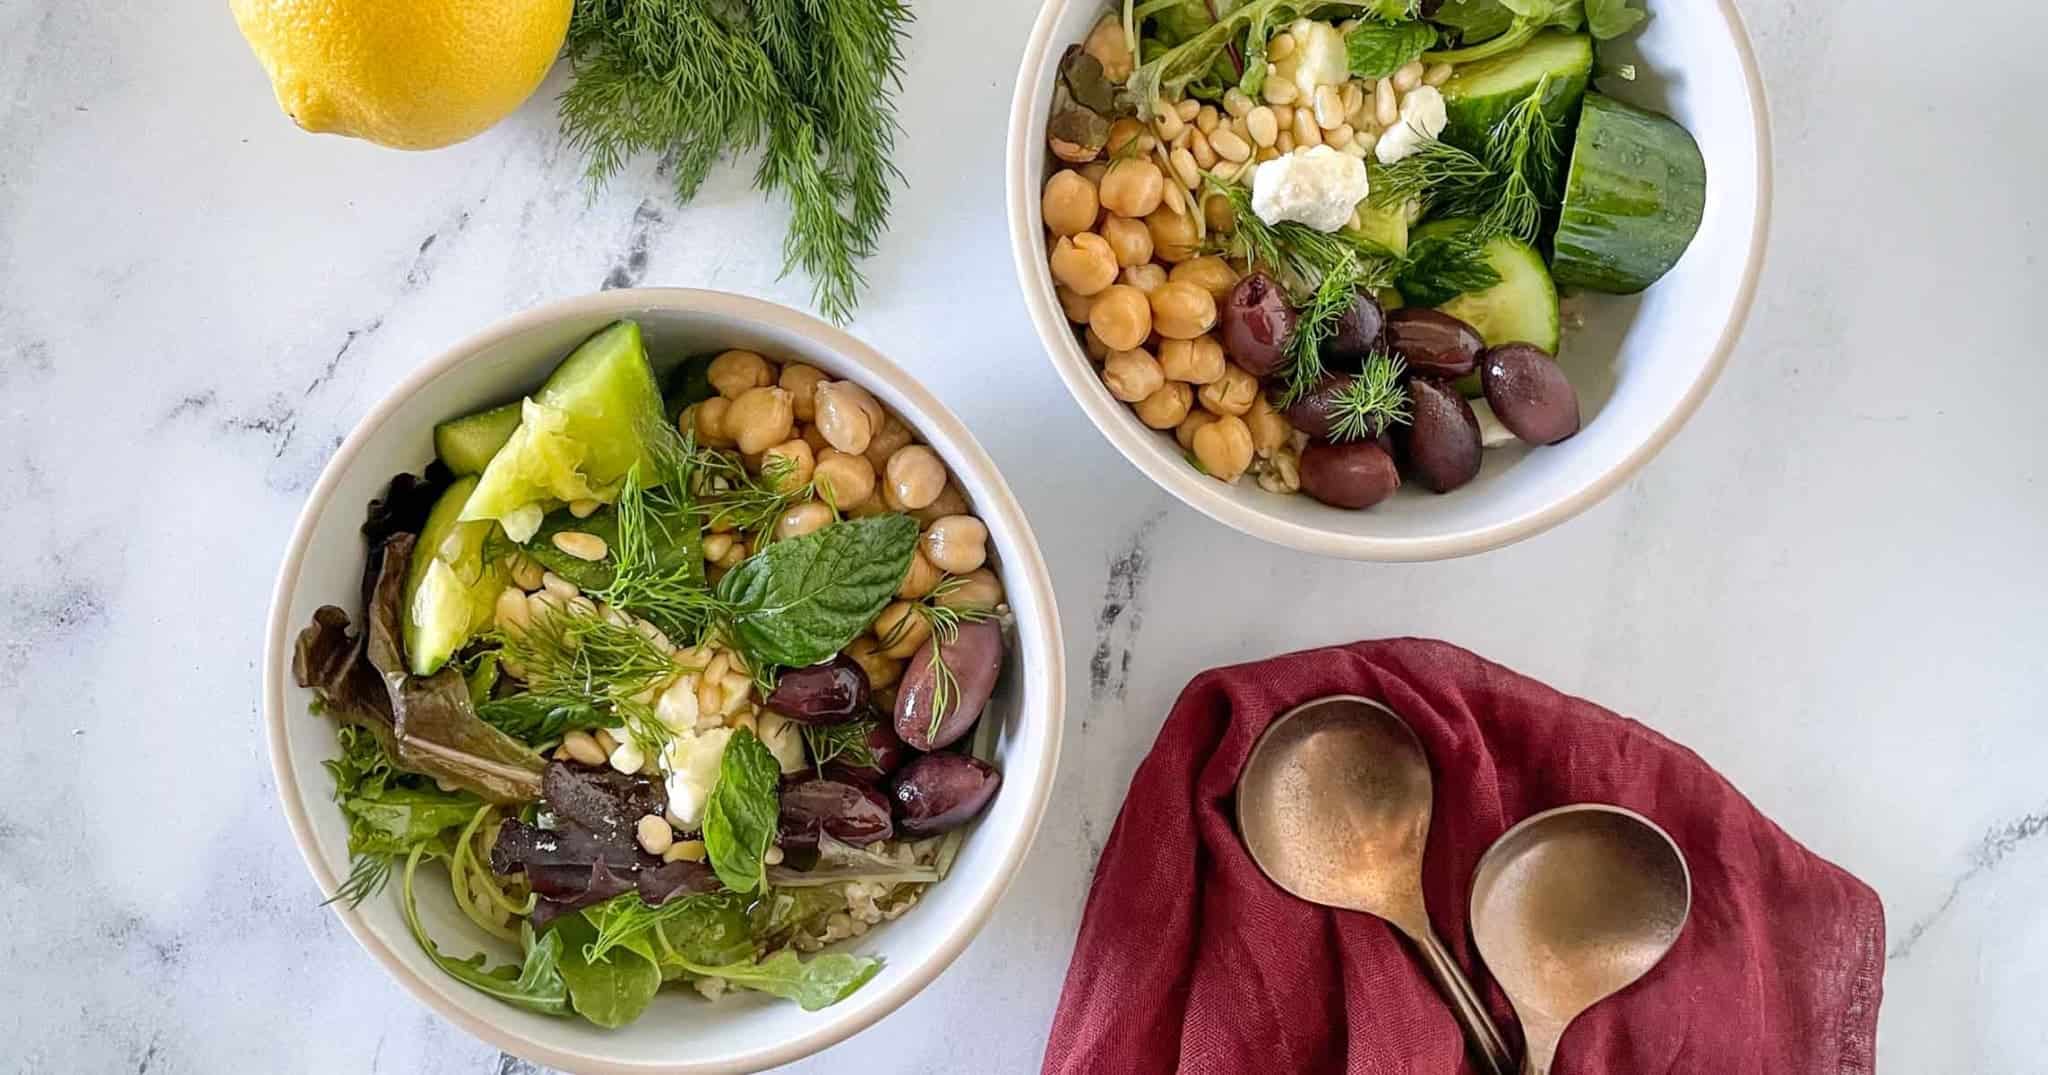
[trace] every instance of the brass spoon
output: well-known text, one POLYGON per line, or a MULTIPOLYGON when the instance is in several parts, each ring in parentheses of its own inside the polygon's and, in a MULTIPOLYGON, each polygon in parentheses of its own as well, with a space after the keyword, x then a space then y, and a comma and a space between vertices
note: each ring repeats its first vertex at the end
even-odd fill
POLYGON ((1386 920, 1413 941, 1463 1029, 1469 1045, 1493 1075, 1506 1075, 1513 1067, 1507 1048, 1477 994, 1433 931, 1421 885, 1423 856, 1432 810, 1432 777, 1428 761, 1413 731, 1391 709, 1354 695, 1313 700, 1278 717, 1256 743, 1237 785, 1237 813, 1240 830, 1254 862, 1281 888, 1309 902, 1368 913, 1386 920))
POLYGON ((1691 897, 1690 873, 1678 846, 1661 828, 1635 812, 1608 805, 1582 803, 1531 816, 1504 834, 1481 859, 1473 885, 1471 922, 1481 957, 1511 999, 1523 1027, 1526 1051, 1522 1075, 1548 1075, 1565 1028, 1583 1011, 1639 979, 1661 960, 1676 941, 1688 917, 1691 897))

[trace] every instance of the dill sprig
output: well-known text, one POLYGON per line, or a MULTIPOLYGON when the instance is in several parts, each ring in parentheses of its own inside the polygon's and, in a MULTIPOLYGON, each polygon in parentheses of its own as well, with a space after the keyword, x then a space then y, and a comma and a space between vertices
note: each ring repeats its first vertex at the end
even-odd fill
POLYGON ((1250 190, 1208 174, 1205 178, 1208 193, 1222 194, 1230 208, 1233 224, 1228 236, 1217 242, 1223 252, 1244 258, 1254 267, 1267 268, 1304 302, 1330 272, 1349 271, 1357 289, 1375 290, 1391 284, 1399 259, 1376 242, 1348 231, 1322 232, 1293 220, 1269 225, 1252 210, 1250 190))
POLYGON ((872 721, 858 721, 832 725, 800 724, 800 733, 806 744, 816 770, 822 775, 823 765, 840 760, 849 767, 857 769, 876 767, 876 759, 866 739, 877 723, 872 721))
POLYGON ((692 491, 698 464, 692 439, 670 438, 654 441, 655 483, 646 480, 638 463, 629 469, 617 503, 618 539, 614 548, 614 578, 607 586, 590 591, 592 597, 647 620, 680 645, 694 645, 702 641, 711 624, 729 609, 705 586, 701 558, 697 556, 699 523, 692 491), (672 552, 679 548, 687 550, 682 556, 672 552))
POLYGON ((694 460, 694 485, 696 501, 708 530, 753 533, 768 525, 789 508, 813 497, 814 485, 788 486, 796 464, 786 456, 771 456, 766 460, 759 475, 749 475, 737 456, 714 449, 699 449, 694 460))
POLYGON ((519 669, 529 692, 485 704, 479 712, 509 734, 531 741, 557 734, 569 727, 624 726, 642 750, 658 750, 669 738, 649 705, 638 699, 687 671, 670 654, 634 627, 565 607, 544 610, 523 628, 502 630, 491 637, 501 646, 502 660, 519 669))
POLYGON ((1373 439, 1392 426, 1410 421, 1409 399, 1402 377, 1406 369, 1401 359, 1389 353, 1376 351, 1367 357, 1360 372, 1334 392, 1329 404, 1332 441, 1341 442, 1373 439))
MULTIPOLYGON (((945 647, 957 642, 962 624, 984 622, 995 618, 996 610, 979 605, 949 606, 938 602, 967 584, 967 578, 949 575, 939 583, 925 599, 912 605, 910 610, 928 625, 933 649, 931 668, 933 676, 932 693, 932 715, 926 738, 935 737, 944 719, 957 706, 961 688, 954 672, 945 659, 945 647)), ((907 615, 891 634, 901 631, 910 621, 907 615)))
POLYGON ((1405 206, 1412 201, 1419 202, 1426 214, 1447 202, 1460 201, 1494 181, 1494 172, 1482 159, 1459 147, 1436 139, 1425 140, 1412 154, 1376 171, 1368 201, 1375 209, 1390 210, 1405 206))
POLYGON ((587 963, 603 962, 611 950, 671 920, 699 913, 706 903, 722 903, 735 898, 727 893, 698 893, 671 899, 658 906, 648 906, 637 892, 627 892, 585 912, 586 916, 599 923, 597 937, 582 950, 587 963))
POLYGON ((1539 236, 1547 198, 1553 197, 1562 161, 1557 129, 1542 109, 1550 79, 1546 74, 1528 96, 1515 103, 1489 130, 1482 156, 1432 138, 1413 154, 1383 169, 1375 178, 1369 202, 1382 210, 1418 200, 1428 215, 1470 217, 1479 220, 1481 236, 1507 234, 1532 243, 1539 236))
POLYGON ((321 905, 338 902, 349 908, 354 908, 383 889, 387 885, 393 871, 393 858, 390 854, 365 852, 352 856, 350 873, 337 887, 335 893, 321 905))
POLYGON ((1331 267, 1317 285, 1308 302, 1297 311, 1297 322, 1284 347, 1289 358, 1279 404, 1283 407, 1290 405, 1313 391, 1327 373, 1321 355, 1322 345, 1334 332, 1343 315, 1353 307, 1364 284, 1364 270, 1355 259, 1347 257, 1331 267))
POLYGON ((840 322, 849 318, 864 280, 857 262, 872 253, 885 225, 897 172, 892 162, 896 123, 892 96, 900 83, 905 32, 912 15, 901 0, 768 0, 747 6, 714 0, 575 0, 565 49, 574 77, 558 109, 566 140, 586 157, 585 177, 594 191, 641 152, 665 157, 678 202, 690 202, 719 160, 760 150, 755 186, 787 196, 792 216, 783 247, 785 271, 800 268, 811 277, 819 309, 840 322))

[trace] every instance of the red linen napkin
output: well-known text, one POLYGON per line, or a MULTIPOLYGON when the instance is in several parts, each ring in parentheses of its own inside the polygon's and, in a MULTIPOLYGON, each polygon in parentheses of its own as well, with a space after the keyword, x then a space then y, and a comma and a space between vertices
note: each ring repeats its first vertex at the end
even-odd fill
POLYGON ((1481 991, 1519 1059, 1521 1036, 1505 997, 1481 968, 1467 926, 1471 876, 1483 852, 1515 821, 1553 806, 1590 801, 1628 806, 1669 830, 1689 861, 1695 887, 1691 917, 1673 952, 1643 980, 1581 1016, 1564 1035, 1556 1075, 1868 1075, 1872 1069, 1884 947, 1881 905, 1869 887, 1795 843, 1696 755, 1638 724, 1441 642, 1401 639, 1306 652, 1202 674, 1186 688, 1134 779, 1097 871, 1044 1062, 1045 1073, 1415 1073, 1473 1072, 1458 1027, 1407 943, 1379 920, 1302 903, 1270 883, 1246 853, 1233 824, 1233 786, 1256 739, 1275 716, 1313 697, 1345 692, 1383 700, 1416 730, 1434 767, 1436 796, 1423 882, 1436 929, 1481 991))

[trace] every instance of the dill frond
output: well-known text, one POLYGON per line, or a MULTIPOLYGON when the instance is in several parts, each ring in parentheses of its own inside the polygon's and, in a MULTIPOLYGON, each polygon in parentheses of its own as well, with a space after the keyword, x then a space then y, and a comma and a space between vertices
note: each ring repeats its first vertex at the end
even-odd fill
POLYGON ((1401 359, 1386 352, 1375 352, 1366 359, 1361 372, 1337 391, 1330 402, 1331 440, 1338 442, 1369 440, 1393 425, 1406 424, 1410 420, 1409 399, 1401 377, 1406 369, 1401 359))

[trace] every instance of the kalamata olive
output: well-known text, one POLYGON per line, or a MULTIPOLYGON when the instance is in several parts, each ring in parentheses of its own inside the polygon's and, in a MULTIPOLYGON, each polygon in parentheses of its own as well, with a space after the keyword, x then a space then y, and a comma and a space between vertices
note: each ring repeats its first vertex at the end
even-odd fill
POLYGON ((893 833, 889 802, 876 790, 856 782, 827 779, 808 779, 784 787, 780 793, 779 842, 788 847, 815 847, 821 830, 848 844, 863 845, 890 837, 893 833))
POLYGON ((1476 416, 1461 394, 1439 380, 1417 376, 1408 383, 1412 415, 1409 425, 1397 427, 1396 438, 1401 450, 1399 454, 1423 485, 1439 493, 1449 492, 1469 482, 1480 470, 1482 449, 1481 434, 1476 416))
POLYGON ((1330 404, 1336 395, 1352 379, 1338 374, 1329 374, 1324 377, 1314 389, 1287 407, 1286 416, 1293 427, 1315 440, 1328 440, 1331 432, 1330 404))
POLYGON ((862 783, 873 783, 883 779, 901 767, 911 752, 894 730, 892 722, 878 714, 870 714, 875 720, 864 741, 874 765, 854 765, 845 754, 825 766, 826 775, 839 774, 862 783))
POLYGON ((766 703, 769 708, 795 721, 814 724, 837 724, 853 719, 866 709, 870 694, 869 679, 860 664, 843 653, 820 665, 786 670, 779 678, 766 703))
POLYGON ((921 751, 946 747, 963 737, 979 717, 993 689, 1004 656, 1001 630, 993 621, 960 624, 956 640, 943 646, 944 662, 951 675, 940 699, 939 678, 933 661, 937 637, 927 642, 913 657, 899 684, 894 729, 905 744, 921 751), (934 705, 945 703, 934 734, 934 705))
POLYGON ((1398 470, 1392 458, 1384 448, 1371 440, 1340 444, 1311 444, 1302 454, 1299 470, 1302 490, 1321 502, 1335 506, 1356 509, 1368 508, 1392 495, 1400 485, 1398 470))
POLYGON ((1255 376, 1264 377, 1280 369, 1286 362, 1285 343, 1294 331, 1297 316, 1284 291, 1274 279, 1262 272, 1254 272, 1239 280, 1225 299, 1220 315, 1222 342, 1230 360, 1255 376))
POLYGON ((1001 774, 983 761, 964 754, 940 753, 921 756, 909 764, 896 778, 891 788, 901 830, 908 836, 921 837, 945 832, 963 826, 980 812, 992 798, 1001 783, 1001 774))
POLYGON ((1369 293, 1360 292, 1352 304, 1340 317, 1331 335, 1322 345, 1323 358, 1333 368, 1358 369, 1369 354, 1381 347, 1387 316, 1377 298, 1369 293))
POLYGON ((1480 373, 1485 396, 1500 422, 1524 442, 1541 445, 1557 443, 1575 434, 1582 427, 1576 392, 1555 360, 1541 348, 1525 343, 1511 343, 1488 349, 1480 359, 1480 373))
POLYGON ((1395 311, 1387 317, 1386 334, 1388 347, 1402 359, 1410 371, 1418 375, 1452 380, 1472 373, 1484 347, 1483 337, 1472 326, 1451 315, 1428 308, 1410 307, 1395 311))

